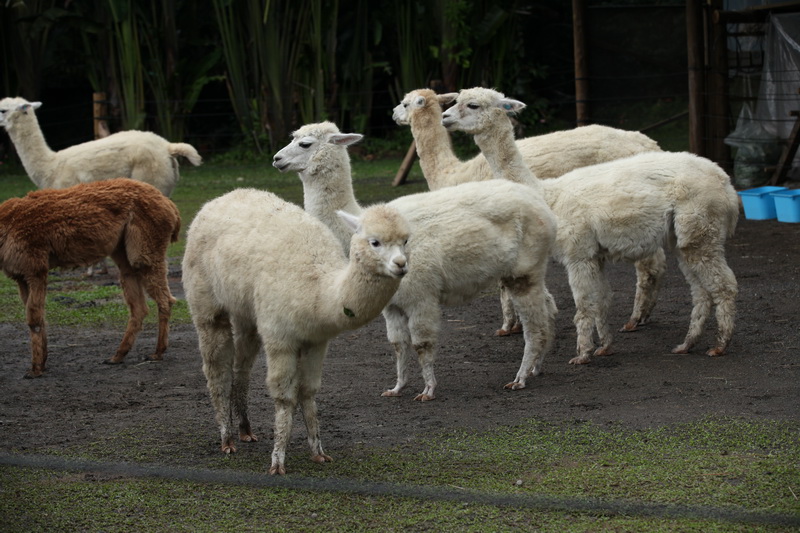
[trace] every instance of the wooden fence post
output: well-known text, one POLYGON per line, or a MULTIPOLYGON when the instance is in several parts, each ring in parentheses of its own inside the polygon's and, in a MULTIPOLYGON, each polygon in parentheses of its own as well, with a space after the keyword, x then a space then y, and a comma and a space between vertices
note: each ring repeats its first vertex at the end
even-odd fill
POLYGON ((576 106, 576 125, 579 126, 585 125, 590 123, 589 101, 589 72, 584 21, 586 9, 586 0, 572 0, 573 12, 573 31, 575 74, 576 106))

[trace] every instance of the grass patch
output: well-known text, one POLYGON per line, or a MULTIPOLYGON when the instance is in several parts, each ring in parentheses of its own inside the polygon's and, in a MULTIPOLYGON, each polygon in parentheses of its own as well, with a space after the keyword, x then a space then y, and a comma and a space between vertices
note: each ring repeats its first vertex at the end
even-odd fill
MULTIPOLYGON (((289 454, 290 477, 312 481, 316 478, 367 481, 436 490, 501 497, 560 498, 564 501, 629 502, 631 512, 565 511, 497 505, 433 497, 420 499, 396 496, 355 494, 345 491, 323 492, 135 478, 93 472, 71 473, 0 467, 0 515, 14 517, 28 529, 101 531, 152 530, 200 531, 240 530, 383 531, 510 531, 518 529, 572 531, 786 531, 782 526, 756 525, 703 516, 704 510, 800 517, 800 504, 795 496, 800 490, 800 428, 799 424, 710 418, 689 424, 641 431, 583 423, 557 425, 530 419, 521 425, 490 432, 448 431, 414 444, 392 448, 364 448, 336 451, 336 462, 322 466, 307 461, 301 439, 294 439, 289 454), (665 505, 696 510, 690 517, 651 516, 665 505)), ((208 444, 197 440, 170 439, 175 446, 154 443, 170 433, 165 425, 166 434, 158 428, 135 428, 65 454, 98 460, 170 463, 184 463, 189 467, 264 473, 269 468, 269 454, 248 453, 246 448, 234 456, 210 455, 190 449, 208 444), (208 457, 205 465, 197 463, 197 455, 208 457)))
MULTIPOLYGON (((271 166, 271 159, 266 158, 261 162, 238 165, 209 163, 199 167, 183 166, 179 183, 172 198, 178 207, 182 218, 181 237, 168 248, 168 261, 173 268, 180 268, 185 246, 185 235, 190 223, 203 204, 236 188, 247 187, 270 190, 288 201, 302 205, 302 186, 296 173, 282 174, 271 166)), ((117 282, 112 286, 99 286, 83 278, 83 269, 69 271, 57 270, 50 272, 46 313, 48 323, 69 326, 121 325, 126 323, 128 313, 117 282)), ((391 183, 400 165, 400 159, 371 160, 354 158, 352 166, 355 194, 363 205, 392 200, 401 195, 428 190, 418 165, 415 165, 406 185, 392 188, 391 183)), ((3 275, 0 279, 0 322, 23 323, 25 314, 18 295, 16 284, 3 275)), ((21 197, 36 188, 24 174, 4 174, 0 178, 0 202, 12 197, 21 197)), ((173 310, 172 323, 189 323, 190 319, 186 302, 180 298, 173 310)), ((146 324, 154 323, 158 319, 154 303, 148 299, 149 311, 146 324)))

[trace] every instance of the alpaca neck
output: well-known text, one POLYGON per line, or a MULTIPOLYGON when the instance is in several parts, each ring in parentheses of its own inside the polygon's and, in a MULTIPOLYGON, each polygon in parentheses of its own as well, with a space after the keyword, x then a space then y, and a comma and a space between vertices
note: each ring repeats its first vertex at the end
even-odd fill
POLYGON ((512 122, 503 116, 501 120, 493 120, 489 128, 474 136, 474 140, 489 164, 495 177, 519 183, 541 189, 540 181, 526 164, 515 142, 512 122))
POLYGON ((47 144, 39 125, 38 121, 33 111, 29 110, 26 117, 19 117, 13 127, 8 130, 9 136, 14 144, 23 166, 30 178, 39 189, 49 187, 48 176, 44 169, 52 167, 56 155, 47 144))
POLYGON ((434 107, 422 111, 422 109, 412 116, 410 123, 412 134, 414 138, 422 172, 431 190, 436 190, 438 182, 443 173, 461 163, 453 151, 450 135, 442 124, 442 114, 437 102, 434 107))
POLYGON ((328 317, 332 328, 341 331, 358 328, 369 322, 379 315, 399 287, 400 279, 376 274, 366 269, 365 265, 359 262, 358 255, 362 252, 352 251, 349 264, 342 270, 331 273, 330 278, 321 280, 322 291, 328 293, 319 300, 319 316, 328 317))
POLYGON ((353 192, 350 162, 346 150, 338 149, 339 154, 331 154, 331 157, 326 157, 318 164, 310 165, 305 171, 300 173, 300 178, 303 184, 304 194, 304 210, 321 221, 333 231, 346 253, 349 253, 352 231, 339 217, 335 211, 342 210, 354 215, 360 215, 363 210, 356 200, 353 192))

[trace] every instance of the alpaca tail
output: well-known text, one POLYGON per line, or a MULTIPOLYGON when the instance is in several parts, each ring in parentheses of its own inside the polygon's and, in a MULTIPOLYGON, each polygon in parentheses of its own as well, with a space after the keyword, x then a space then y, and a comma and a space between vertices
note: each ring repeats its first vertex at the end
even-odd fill
POLYGON ((171 156, 182 156, 188 159, 193 166, 198 166, 202 164, 202 158, 194 147, 186 143, 170 143, 168 149, 171 156))
POLYGON ((181 221, 179 217, 173 229, 173 231, 171 237, 171 242, 174 243, 178 241, 180 232, 181 225, 181 221))

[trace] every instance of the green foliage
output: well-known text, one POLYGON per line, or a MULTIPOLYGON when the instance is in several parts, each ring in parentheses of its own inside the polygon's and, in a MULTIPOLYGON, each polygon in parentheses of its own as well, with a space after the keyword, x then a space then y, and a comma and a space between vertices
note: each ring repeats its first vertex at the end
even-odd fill
POLYGON ((140 46, 140 31, 138 21, 139 14, 132 0, 107 0, 112 17, 112 32, 114 37, 112 41, 114 60, 111 64, 115 79, 119 85, 121 101, 121 116, 123 129, 142 129, 145 117, 144 106, 145 95, 144 90, 144 73, 142 67, 142 58, 140 46))

